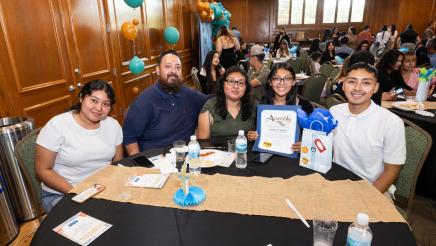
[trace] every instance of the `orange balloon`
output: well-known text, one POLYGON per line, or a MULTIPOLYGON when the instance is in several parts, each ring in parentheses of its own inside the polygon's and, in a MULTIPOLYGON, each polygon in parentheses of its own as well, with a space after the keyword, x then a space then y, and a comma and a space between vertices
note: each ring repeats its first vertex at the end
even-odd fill
POLYGON ((203 3, 200 1, 198 1, 197 4, 197 8, 199 12, 203 11, 203 3))
POLYGON ((122 24, 121 31, 123 36, 128 40, 134 40, 137 36, 137 29, 135 25, 133 23, 129 22, 126 22, 122 24))
POLYGON ((202 11, 201 16, 202 18, 207 19, 208 13, 206 11, 202 11))

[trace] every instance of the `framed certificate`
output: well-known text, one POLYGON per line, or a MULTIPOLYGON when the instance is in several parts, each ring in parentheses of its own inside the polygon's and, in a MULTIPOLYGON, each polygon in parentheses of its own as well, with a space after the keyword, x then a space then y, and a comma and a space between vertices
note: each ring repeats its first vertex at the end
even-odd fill
POLYGON ((257 129, 258 137, 255 142, 253 149, 253 151, 266 152, 293 158, 297 158, 298 153, 292 150, 292 146, 300 137, 300 129, 297 117, 297 110, 300 106, 292 105, 257 105, 257 129))

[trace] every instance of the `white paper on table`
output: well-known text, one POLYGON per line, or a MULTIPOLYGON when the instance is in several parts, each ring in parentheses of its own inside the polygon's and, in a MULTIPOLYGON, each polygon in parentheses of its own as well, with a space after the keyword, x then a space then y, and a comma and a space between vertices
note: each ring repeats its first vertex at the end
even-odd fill
POLYGON ((130 185, 135 187, 150 188, 162 188, 169 176, 169 174, 144 174, 142 175, 135 176, 129 181, 130 185))
POLYGON ((149 158, 149 159, 154 165, 154 169, 159 169, 162 175, 163 174, 177 173, 178 170, 177 169, 175 166, 175 153, 173 157, 172 153, 168 153, 165 157, 163 155, 159 155, 152 157, 149 158))
POLYGON ((202 168, 205 167, 205 168, 210 167, 217 166, 228 167, 232 164, 235 159, 235 153, 213 149, 203 149, 201 150, 200 151, 200 160, 202 168))
POLYGON ((295 111, 271 110, 266 109, 261 112, 261 120, 262 124, 259 141, 259 148, 262 149, 287 154, 292 154, 293 152, 291 146, 295 143, 296 125, 291 122, 297 122, 297 115, 295 111))
POLYGON ((63 236, 81 245, 88 245, 107 230, 112 226, 112 225, 92 217, 82 212, 80 212, 75 215, 60 225, 54 228, 53 230, 63 236))

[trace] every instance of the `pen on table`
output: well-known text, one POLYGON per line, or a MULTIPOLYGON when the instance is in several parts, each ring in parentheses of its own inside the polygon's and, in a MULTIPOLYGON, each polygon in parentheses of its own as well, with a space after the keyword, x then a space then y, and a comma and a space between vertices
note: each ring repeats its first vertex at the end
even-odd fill
POLYGON ((291 209, 295 212, 300 219, 306 226, 308 228, 310 228, 310 226, 306 220, 305 219, 294 206, 288 198, 286 198, 286 202, 291 209))
POLYGON ((201 148, 205 149, 227 149, 227 147, 221 146, 206 146, 201 148))

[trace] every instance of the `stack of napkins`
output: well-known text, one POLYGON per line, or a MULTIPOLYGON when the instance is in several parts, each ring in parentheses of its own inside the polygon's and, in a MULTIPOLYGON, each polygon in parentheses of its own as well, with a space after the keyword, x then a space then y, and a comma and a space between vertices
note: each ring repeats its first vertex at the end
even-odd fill
POLYGON ((135 187, 152 188, 162 188, 169 176, 169 174, 144 174, 142 175, 135 176, 129 181, 130 185, 135 187))

